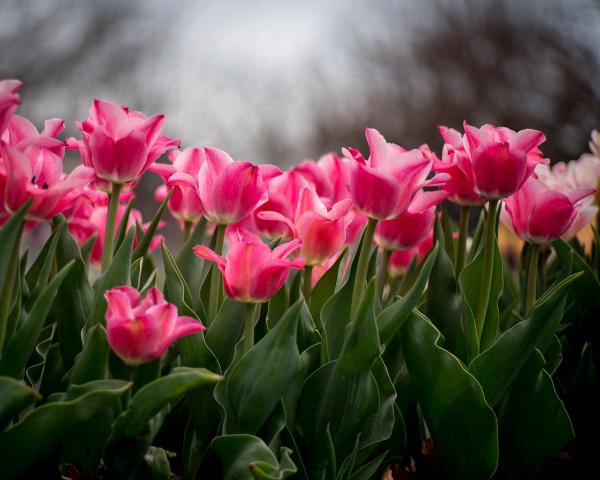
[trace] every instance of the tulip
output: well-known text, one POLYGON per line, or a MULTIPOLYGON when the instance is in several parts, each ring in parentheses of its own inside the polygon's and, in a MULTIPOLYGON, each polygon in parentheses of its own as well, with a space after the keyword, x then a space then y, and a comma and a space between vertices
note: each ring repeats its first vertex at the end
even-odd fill
POLYGON ((22 88, 23 84, 20 80, 2 80, 0 83, 0 137, 7 127, 10 120, 17 108, 20 102, 20 96, 17 92, 22 88))
POLYGON ((422 261, 423 259, 433 246, 433 236, 431 235, 420 244, 408 250, 396 251, 393 252, 390 257, 387 266, 389 275, 394 278, 404 275, 415 257, 416 257, 417 263, 422 261))
POLYGON ((510 195, 519 189, 533 172, 537 164, 546 163, 541 152, 537 147, 546 140, 542 132, 531 129, 527 129, 516 132, 505 127, 497 127, 487 124, 479 128, 473 127, 464 122, 465 136, 467 141, 465 146, 470 156, 475 177, 475 191, 489 199, 503 198, 510 195))
POLYGON ((158 201, 162 201, 166 198, 169 188, 172 188, 173 192, 167 204, 172 215, 184 225, 184 231, 190 229, 192 225, 197 224, 203 214, 202 205, 196 188, 185 184, 173 184, 169 186, 168 179, 177 172, 181 172, 189 174, 193 176, 197 176, 201 165, 205 159, 203 150, 199 148, 189 148, 181 151, 175 150, 169 152, 168 157, 172 164, 153 163, 148 170, 160 175, 166 184, 159 187, 155 193, 155 197, 158 201))
POLYGON ((148 167, 166 151, 179 146, 179 140, 170 139, 160 133, 164 120, 164 114, 147 117, 141 112, 131 111, 126 107, 108 101, 94 100, 89 118, 75 125, 82 131, 82 139, 71 143, 79 148, 84 164, 94 168, 98 178, 112 184, 125 184, 137 181, 148 167))
POLYGON ((47 220, 64 211, 79 194, 81 188, 93 179, 93 170, 84 166, 77 166, 68 176, 63 173, 64 142, 54 138, 64 129, 64 122, 59 119, 47 120, 41 134, 27 118, 13 115, 3 136, 0 148, 0 195, 3 207, 9 212, 14 212, 29 200, 33 201, 27 215, 32 220, 47 220))
POLYGON ((108 341, 111 348, 126 364, 134 366, 150 362, 159 358, 173 342, 182 337, 204 330, 202 323, 191 317, 185 316, 178 316, 177 308, 173 304, 167 303, 159 289, 152 288, 143 300, 140 294, 136 289, 126 286, 122 286, 111 289, 104 294, 107 303, 106 318, 108 341))

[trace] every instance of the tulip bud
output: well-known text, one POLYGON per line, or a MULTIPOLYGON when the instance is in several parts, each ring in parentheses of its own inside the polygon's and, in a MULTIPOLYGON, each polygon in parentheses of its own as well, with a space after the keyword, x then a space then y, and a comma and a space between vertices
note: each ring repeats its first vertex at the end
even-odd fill
POLYGON ((132 366, 150 362, 160 357, 174 341, 182 337, 205 329, 202 323, 191 317, 179 316, 175 305, 166 302, 161 292, 157 288, 152 288, 143 300, 137 290, 131 287, 124 286, 111 289, 104 294, 107 302, 106 319, 108 342, 113 351, 126 363, 132 366))

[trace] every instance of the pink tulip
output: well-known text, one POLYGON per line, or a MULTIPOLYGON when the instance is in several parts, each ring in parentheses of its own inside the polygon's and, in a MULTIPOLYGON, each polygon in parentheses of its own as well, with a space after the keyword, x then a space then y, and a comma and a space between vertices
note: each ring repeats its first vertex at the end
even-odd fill
POLYGON ((306 265, 317 265, 325 262, 340 251, 343 247, 346 236, 346 227, 345 216, 352 206, 351 199, 342 200, 333 205, 329 211, 314 190, 310 188, 303 188, 301 192, 293 223, 278 212, 259 212, 258 217, 264 220, 278 220, 287 223, 295 238, 301 240, 300 254, 305 260, 306 265))
POLYGON ((204 330, 202 323, 191 317, 185 316, 179 316, 175 305, 167 303, 159 289, 152 288, 143 300, 140 294, 136 289, 126 286, 120 286, 107 291, 104 295, 107 302, 106 319, 108 342, 113 351, 127 364, 133 366, 150 362, 159 358, 173 342, 182 337, 204 330))
POLYGON ((488 201, 485 197, 477 193, 476 188, 475 175, 469 155, 465 149, 466 139, 456 130, 443 126, 438 126, 439 131, 445 143, 442 152, 442 160, 440 161, 435 154, 431 153, 431 157, 434 162, 434 171, 446 173, 450 177, 443 187, 449 194, 448 200, 463 205, 480 205, 488 201))
POLYGON ((442 191, 436 191, 434 192, 419 192, 415 197, 408 210, 398 217, 392 220, 378 221, 374 234, 374 241, 380 247, 386 250, 395 251, 411 249, 421 243, 432 234, 433 226, 435 219, 435 206, 446 198, 448 192, 442 191))
POLYGON ((465 148, 470 157, 475 178, 475 189, 477 193, 491 199, 505 197, 517 191, 532 173, 538 163, 547 163, 541 152, 537 147, 546 140, 543 133, 537 130, 527 129, 516 132, 505 127, 497 127, 487 124, 479 128, 472 127, 465 122, 464 125, 466 141, 465 148))
POLYGON ((0 83, 0 137, 2 135, 8 125, 9 121, 16 110, 20 102, 20 96, 17 92, 22 88, 23 84, 20 80, 2 80, 0 83))
POLYGON ((229 225, 237 222, 251 214, 253 210, 266 202, 268 198, 267 189, 261 173, 261 168, 248 162, 235 161, 224 151, 213 148, 204 148, 205 159, 201 165, 198 175, 194 176, 188 173, 178 172, 170 177, 169 184, 174 185, 183 185, 196 188, 207 220, 216 224, 229 225))
POLYGON ((419 150, 413 150, 407 151, 397 145, 387 142, 377 130, 368 128, 366 134, 371 154, 367 161, 356 149, 344 149, 345 156, 354 161, 350 172, 350 194, 355 206, 362 212, 369 217, 381 220, 394 218, 405 212, 416 193, 424 187, 438 185, 446 176, 437 176, 427 181, 432 166, 432 161, 425 158, 419 150))
POLYGON ((399 277, 405 274, 414 258, 416 257, 417 263, 422 261, 426 254, 430 251, 433 246, 433 236, 431 235, 417 246, 407 250, 395 251, 391 254, 388 265, 388 272, 391 277, 399 277))
POLYGON ((535 176, 531 176, 517 192, 504 200, 506 211, 505 219, 519 237, 526 241, 536 244, 543 244, 561 237, 569 229, 576 217, 581 200, 593 194, 595 189, 577 189, 564 193, 551 189, 535 176))
MULTIPOLYGON (((95 233, 97 237, 91 250, 90 259, 93 265, 99 265, 101 261, 106 234, 106 220, 108 212, 108 197, 106 193, 96 190, 86 189, 82 193, 69 210, 65 212, 69 230, 80 245, 84 245, 95 233)), ((144 231, 148 228, 149 224, 143 224, 141 212, 135 209, 131 209, 127 224, 128 230, 139 223, 144 231)), ((117 209, 116 220, 116 225, 120 224, 126 209, 126 205, 120 204, 117 209)), ((150 249, 153 250, 158 247, 163 239, 162 235, 155 235, 150 244, 150 249)), ((131 197, 130 193, 123 195, 122 200, 126 201, 131 197)), ((138 242, 137 234, 134 238, 134 249, 138 242)), ((159 228, 163 227, 165 222, 160 222, 159 228)))
MULTIPOLYGON (((169 153, 168 157, 172 164, 153 163, 148 170, 160 175, 166 183, 174 173, 181 172, 197 177, 201 166, 205 158, 203 150, 198 148, 188 148, 182 151, 174 150, 169 153)), ((173 216, 180 221, 195 224, 199 221, 203 214, 202 205, 196 188, 185 184, 175 184, 170 187, 173 188, 173 192, 168 202, 169 209, 173 216)), ((156 196, 157 200, 162 201, 166 196, 169 186, 162 186, 157 189, 156 196)))
POLYGON ((32 204, 28 212, 29 219, 40 220, 49 219, 65 210, 79 193, 80 189, 93 178, 93 169, 78 165, 68 176, 63 173, 64 142, 54 138, 64 129, 64 122, 59 119, 46 120, 42 133, 38 132, 34 125, 26 118, 14 115, 9 122, 8 127, 2 136, 0 151, 0 195, 5 209, 9 212, 16 211, 31 198, 32 204))
POLYGON ((194 251, 197 256, 216 263, 223 274, 223 280, 225 291, 230 298, 244 303, 261 303, 266 301, 274 295, 283 285, 287 278, 290 268, 303 269, 304 262, 301 257, 291 261, 285 258, 295 252, 300 246, 300 240, 294 240, 276 247, 273 251, 256 235, 245 229, 234 227, 229 227, 226 232, 228 251, 226 259, 220 256, 210 249, 202 245, 195 246, 194 251))
POLYGON ((107 184, 125 184, 137 181, 148 167, 166 151, 175 148, 179 145, 179 140, 170 139, 160 133, 164 118, 163 114, 146 117, 142 112, 130 111, 127 107, 101 100, 94 100, 89 118, 75 125, 83 132, 81 141, 71 140, 68 146, 79 148, 83 163, 88 166, 93 167, 99 180, 97 187, 107 190, 107 184))

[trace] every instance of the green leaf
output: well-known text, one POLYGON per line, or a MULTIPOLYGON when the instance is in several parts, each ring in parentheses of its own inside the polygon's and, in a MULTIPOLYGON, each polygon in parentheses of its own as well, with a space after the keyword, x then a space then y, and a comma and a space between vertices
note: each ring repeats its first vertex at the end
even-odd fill
POLYGON ((218 360, 221 367, 225 370, 232 362, 235 346, 242 336, 246 309, 245 304, 233 300, 227 297, 210 325, 206 333, 206 342, 218 360))
POLYGON ((490 478, 496 469, 498 460, 497 420, 494 412, 486 402, 482 388, 477 381, 462 365, 459 359, 446 350, 439 346, 440 334, 433 324, 422 314, 415 312, 403 326, 401 341, 406 364, 427 424, 443 466, 453 478, 484 479, 490 478))
POLYGON ((171 189, 160 204, 150 224, 139 240, 132 257, 134 261, 144 256, 148 252, 152 240, 159 225, 162 214, 172 194, 172 190, 171 189))
POLYGON ((26 318, 21 327, 9 341, 3 356, 0 360, 0 374, 20 378, 25 367, 27 361, 34 349, 48 313, 59 287, 72 267, 75 262, 71 261, 58 273, 40 294, 26 318))
POLYGON ((327 301, 335 292, 338 280, 341 265, 346 261, 348 253, 347 248, 339 254, 338 258, 335 262, 323 275, 319 280, 313 289, 311 294, 310 311, 313 318, 319 320, 320 318, 321 310, 327 301))
POLYGON ((17 212, 10 216, 8 220, 0 229, 0 286, 4 287, 6 277, 13 255, 15 243, 20 236, 24 223, 25 216, 32 202, 28 202, 20 208, 17 212))
POLYGON ((223 468, 223 480, 283 479, 295 474, 297 470, 290 457, 291 450, 281 447, 279 460, 260 438, 244 434, 218 436, 213 441, 211 447, 221 461, 223 468))
POLYGON ((126 208, 122 216, 116 232, 114 244, 114 249, 117 251, 124 239, 128 229, 128 225, 131 211, 135 199, 133 198, 127 202, 126 208))
POLYGON ((289 296, 285 284, 274 296, 270 298, 268 302, 268 307, 267 322, 269 328, 273 328, 276 324, 286 312, 289 306, 289 296))
POLYGON ((206 384, 211 384, 220 381, 222 377, 202 368, 177 367, 169 375, 159 378, 141 388, 132 398, 127 409, 117 418, 113 432, 106 443, 104 459, 108 469, 114 474, 123 474, 132 471, 143 457, 149 447, 154 435, 150 422, 162 409, 185 393, 206 384))
POLYGON ((65 400, 58 399, 32 410, 22 421, 0 434, 0 463, 3 467, 2 472, 3 478, 7 479, 21 477, 25 473, 52 456, 64 439, 75 433, 78 425, 93 417, 100 409, 112 404, 113 400, 123 394, 130 386, 127 382, 114 380, 109 382, 92 382, 79 389, 80 395, 68 395, 65 400))
POLYGON ((387 455, 388 451, 384 452, 374 459, 354 472, 349 478, 348 480, 366 480, 373 479, 375 474, 377 473, 379 469, 381 464, 387 455))
POLYGON ((273 329, 266 334, 225 376, 225 385, 227 397, 226 414, 223 429, 223 433, 240 433, 257 434, 264 423, 275 408, 289 383, 301 369, 300 355, 296 340, 299 321, 304 300, 300 299, 291 307, 273 329))
POLYGON ((536 347, 545 350, 549 344, 562 318, 567 295, 577 279, 582 275, 578 273, 570 276, 562 281, 538 300, 527 319, 518 323, 503 334, 493 346, 474 359, 469 366, 469 371, 477 378, 483 389, 489 404, 495 406, 505 393, 518 374, 520 369, 526 362, 536 347))
POLYGON ((37 392, 22 381, 9 377, 2 376, 0 379, 0 429, 8 421, 14 417, 27 406, 41 398, 38 392, 37 392))
POLYGON ((405 296, 395 302, 381 312, 376 319, 379 331, 380 343, 387 343, 395 333, 399 330, 419 301, 425 289, 431 272, 439 251, 439 244, 436 243, 433 249, 428 253, 427 257, 423 262, 417 277, 412 286, 405 296))
POLYGON ((191 292, 193 292, 191 306, 196 310, 200 310, 200 290, 209 272, 211 263, 200 258, 193 253, 193 246, 203 243, 207 222, 202 218, 188 239, 182 247, 176 258, 176 263, 183 277, 191 292))
POLYGON ((575 436, 572 425, 564 405, 556 393, 551 377, 544 368, 545 361, 538 350, 529 356, 508 396, 499 416, 500 425, 501 465, 498 474, 500 478, 527 478, 540 465, 546 460, 560 451, 575 436))
POLYGON ((107 377, 108 368, 109 348, 106 331, 102 325, 98 324, 90 328, 85 334, 85 338, 83 348, 81 352, 77 357, 74 367, 70 375, 70 384, 76 384, 86 383, 90 381, 103 379, 107 377))
POLYGON ((104 293, 112 288, 119 286, 128 286, 131 284, 130 275, 130 271, 132 260, 132 248, 135 229, 131 228, 126 237, 117 251, 108 268, 96 281, 93 286, 94 294, 94 308, 86 324, 86 329, 103 322, 106 309, 106 301, 104 297, 104 293))

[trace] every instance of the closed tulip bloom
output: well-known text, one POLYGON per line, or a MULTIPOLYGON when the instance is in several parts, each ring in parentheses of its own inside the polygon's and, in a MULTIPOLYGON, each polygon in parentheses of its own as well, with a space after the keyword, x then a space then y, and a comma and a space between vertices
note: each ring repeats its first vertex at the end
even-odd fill
POLYGON ((284 284, 291 268, 303 269, 304 263, 303 258, 297 258, 292 261, 286 258, 300 248, 300 240, 295 240, 281 245, 272 250, 256 235, 245 229, 234 227, 228 227, 226 234, 228 248, 227 257, 223 258, 207 247, 200 245, 194 246, 194 251, 197 256, 216 263, 223 275, 223 283, 226 294, 231 298, 240 302, 249 303, 260 303, 268 301, 284 284))
POLYGON ((162 177, 166 184, 158 188, 155 194, 157 200, 162 201, 166 196, 170 187, 174 190, 167 204, 172 215, 179 221, 195 224, 199 221, 203 214, 202 206, 197 189, 193 186, 177 183, 169 184, 168 179, 177 172, 185 173, 197 177, 201 166, 205 159, 203 150, 199 148, 188 148, 181 151, 175 150, 169 152, 168 157, 172 164, 155 163, 150 166, 148 170, 158 174, 162 177))
POLYGON ((420 263, 433 246, 433 236, 431 235, 422 242, 416 246, 407 250, 395 251, 391 254, 388 264, 388 272, 391 277, 399 277, 405 274, 412 261, 416 258, 417 263, 420 263))
POLYGON ((180 141, 171 139, 160 133, 164 120, 164 115, 154 115, 148 118, 141 112, 131 111, 126 107, 107 101, 95 100, 90 110, 90 117, 75 125, 83 132, 81 141, 71 141, 69 146, 78 146, 84 164, 94 168, 98 178, 105 182, 99 182, 99 187, 106 187, 106 183, 123 184, 137 181, 149 166, 167 150, 176 148, 180 141))
POLYGON ((343 200, 334 204, 329 211, 315 191, 310 188, 304 188, 301 192, 293 223, 277 212, 259 212, 258 217, 265 220, 279 220, 287 223, 295 238, 301 240, 300 254, 304 259, 306 265, 317 265, 325 262, 332 257, 339 253, 344 245, 346 234, 346 221, 345 216, 352 206, 351 199, 343 200))
POLYGON ((198 332, 205 329, 202 323, 191 317, 185 316, 179 316, 175 305, 166 302, 161 292, 157 288, 152 288, 143 300, 136 289, 126 286, 122 286, 111 289, 104 294, 107 304, 107 308, 105 317, 109 344, 113 351, 127 364, 133 366, 150 362, 159 358, 174 341, 184 336, 198 332))
POLYGON ((78 166, 69 174, 63 174, 64 142, 54 138, 64 129, 64 122, 59 119, 47 120, 41 133, 37 131, 36 127, 26 118, 15 115, 11 119, 2 139, 0 150, 0 194, 5 209, 9 212, 14 212, 29 200, 33 200, 27 216, 31 219, 38 220, 50 219, 65 210, 79 193, 81 188, 92 180, 94 175, 93 170, 83 166, 78 166))
POLYGON ((0 83, 0 137, 8 125, 10 119, 16 110, 20 102, 20 96, 18 92, 24 84, 18 80, 2 80, 0 83))
POLYGON ((476 188, 475 176, 470 158, 465 148, 466 138, 457 131, 445 126, 438 126, 438 129, 445 143, 442 152, 442 158, 440 161, 434 153, 431 153, 434 163, 433 167, 435 171, 448 174, 449 178, 444 185, 444 189, 448 192, 450 201, 463 205, 481 205, 487 201, 487 198, 477 193, 476 188))
POLYGON ((543 244, 561 237, 569 228, 575 219, 582 200, 594 193, 595 189, 577 189, 562 193, 550 188, 535 176, 531 176, 517 192, 504 200, 506 211, 505 220, 520 238, 533 244, 543 244))
POLYGON ((204 148, 205 160, 201 165, 197 176, 178 172, 169 179, 170 184, 186 185, 195 187, 198 192, 204 214, 209 221, 219 225, 229 225, 237 222, 248 216, 258 207, 266 202, 268 198, 267 188, 262 176, 260 167, 247 162, 235 161, 224 151, 213 148, 204 148))
POLYGON ((415 194, 425 186, 438 185, 442 177, 438 176, 427 181, 427 177, 431 170, 432 164, 431 160, 426 159, 418 149, 407 151, 397 145, 387 142, 377 130, 368 128, 365 133, 370 149, 370 156, 367 161, 356 149, 345 149, 344 153, 346 157, 354 161, 351 167, 350 180, 350 194, 355 206, 366 215, 372 218, 380 220, 395 218, 404 212, 408 207, 415 194))
POLYGON ((517 191, 533 172, 537 164, 547 163, 538 147, 545 139, 544 133, 536 130, 527 129, 516 132, 505 127, 497 127, 487 124, 479 128, 468 125, 465 121, 464 126, 467 143, 465 146, 471 158, 475 180, 475 191, 489 199, 503 198, 517 191))

